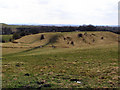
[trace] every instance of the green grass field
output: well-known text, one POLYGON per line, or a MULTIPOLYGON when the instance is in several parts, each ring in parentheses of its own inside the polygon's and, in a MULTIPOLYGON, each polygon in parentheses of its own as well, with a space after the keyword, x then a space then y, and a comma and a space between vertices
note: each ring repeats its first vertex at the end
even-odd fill
POLYGON ((6 42, 9 42, 10 39, 12 39, 12 35, 2 35, 2 40, 6 42))
POLYGON ((5 88, 40 88, 44 89, 45 88, 118 88, 118 47, 117 43, 113 43, 111 44, 95 45, 91 45, 82 47, 60 48, 62 47, 55 48, 44 46, 46 47, 41 48, 31 49, 27 50, 26 48, 3 48, 2 67, 2 87, 5 88))

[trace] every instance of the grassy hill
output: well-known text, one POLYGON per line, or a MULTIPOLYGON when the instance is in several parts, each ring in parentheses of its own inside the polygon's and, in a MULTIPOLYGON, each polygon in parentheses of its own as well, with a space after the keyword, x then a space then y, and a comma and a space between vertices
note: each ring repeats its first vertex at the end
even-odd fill
POLYGON ((3 84, 2 88, 43 88, 41 89, 48 88, 118 88, 118 35, 110 32, 66 32, 62 33, 58 32, 60 33, 43 33, 25 36, 21 38, 14 41, 14 43, 10 42, 6 43, 3 43, 2 50, 3 48, 2 65, 3 69, 2 72, 3 84), (41 38, 42 35, 44 35, 44 39, 43 37, 41 38))
POLYGON ((111 32, 86 32, 88 33, 84 32, 66 32, 62 33, 44 33, 29 35, 23 37, 14 41, 15 42, 17 43, 6 43, 2 46, 11 47, 30 47, 45 46, 51 46, 67 48, 74 47, 82 47, 87 45, 91 46, 89 45, 98 45, 109 44, 116 43, 118 40, 118 35, 111 32), (44 35, 44 39, 41 40, 40 37, 41 39, 41 35, 44 35))

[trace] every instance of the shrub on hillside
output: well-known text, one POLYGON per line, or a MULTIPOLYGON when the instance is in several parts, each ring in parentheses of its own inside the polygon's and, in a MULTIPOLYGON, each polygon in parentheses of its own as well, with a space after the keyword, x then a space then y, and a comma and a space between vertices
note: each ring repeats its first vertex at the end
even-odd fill
POLYGON ((78 37, 82 37, 84 36, 80 33, 79 35, 78 33, 78 37))
POLYGON ((21 37, 20 34, 16 33, 13 34, 13 39, 19 39, 21 37))
POLYGON ((45 39, 44 35, 42 34, 40 38, 40 40, 45 39))
POLYGON ((12 40, 14 39, 9 39, 10 42, 14 41, 12 40))
POLYGON ((3 40, 2 39, 2 43, 5 43, 7 41, 3 40))
POLYGON ((27 34, 25 32, 21 32, 20 35, 21 36, 25 36, 27 34))

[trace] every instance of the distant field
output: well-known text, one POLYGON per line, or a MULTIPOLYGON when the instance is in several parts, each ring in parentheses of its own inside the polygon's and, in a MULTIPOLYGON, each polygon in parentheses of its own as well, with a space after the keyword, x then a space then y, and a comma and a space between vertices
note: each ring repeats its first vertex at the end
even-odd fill
POLYGON ((108 33, 104 34, 104 32, 100 33, 93 32, 82 37, 77 37, 77 35, 82 32, 75 32, 71 33, 63 33, 60 35, 62 33, 55 33, 58 34, 52 33, 44 33, 45 37, 45 39, 41 40, 40 39, 41 34, 39 34, 28 36, 23 37, 15 41, 20 43, 5 43, 3 44, 2 75, 2 80, 3 88, 43 88, 41 89, 48 88, 118 88, 118 52, 117 35, 112 33, 108 33), (74 45, 68 44, 66 43, 71 42, 70 40, 74 41, 74 45), (41 45, 47 45, 45 46, 40 48, 36 47, 41 45), (69 40, 66 40, 67 37, 73 37, 69 40), (83 37, 87 41, 85 42, 83 41, 83 37), (96 42, 91 42, 94 38, 96 42), (91 34, 95 34, 95 36, 91 36, 91 34), (51 45, 57 46, 55 47, 51 47, 51 45), (101 37, 105 37, 102 40, 101 37))

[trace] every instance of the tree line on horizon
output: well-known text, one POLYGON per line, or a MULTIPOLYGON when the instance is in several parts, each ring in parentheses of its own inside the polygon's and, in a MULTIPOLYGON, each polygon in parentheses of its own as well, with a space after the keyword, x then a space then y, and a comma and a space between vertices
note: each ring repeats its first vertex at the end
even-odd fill
POLYGON ((14 25, 16 26, 12 25, 3 25, 2 30, 2 34, 5 35, 13 34, 13 39, 18 39, 22 37, 23 36, 33 34, 48 32, 66 32, 81 31, 110 31, 115 33, 120 34, 120 31, 118 31, 118 27, 106 26, 101 26, 87 25, 83 25, 76 27, 78 26, 34 26, 30 25, 32 26, 23 25, 19 26, 18 24, 18 26, 14 25))

